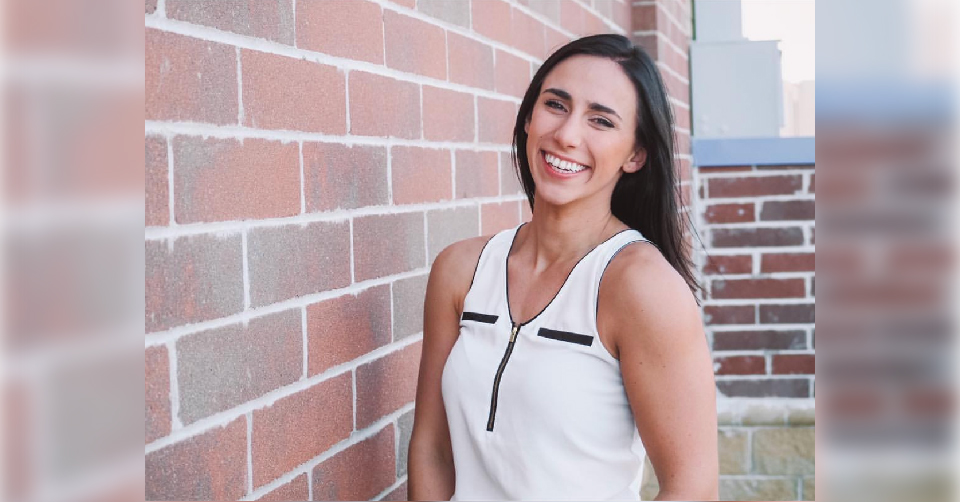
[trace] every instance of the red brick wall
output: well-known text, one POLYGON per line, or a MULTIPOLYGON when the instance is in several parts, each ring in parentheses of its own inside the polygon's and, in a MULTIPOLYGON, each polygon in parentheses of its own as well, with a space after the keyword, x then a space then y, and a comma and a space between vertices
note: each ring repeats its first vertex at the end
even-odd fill
POLYGON ((806 398, 814 395, 815 266, 815 174, 813 165, 790 166, 698 167, 697 172, 699 230, 705 247, 702 257, 702 277, 705 287, 703 309, 708 338, 712 344, 718 389, 728 397, 777 397, 806 398))
MULTIPOLYGON (((518 103, 534 70, 553 49, 575 37, 598 32, 641 30, 640 41, 657 52, 679 109, 681 144, 689 145, 687 88, 684 38, 666 24, 637 28, 652 14, 623 0, 536 1, 362 0, 304 0, 213 2, 158 0, 145 7, 146 372, 145 391, 146 495, 148 499, 398 499, 406 494, 406 458, 422 332, 422 300, 429 268, 436 254, 450 242, 511 227, 530 215, 509 161, 510 135, 518 103), (652 28, 674 38, 647 36, 652 28)), ((668 18, 656 13, 656 23, 685 19, 684 28, 689 34, 689 5, 670 4, 668 18)))

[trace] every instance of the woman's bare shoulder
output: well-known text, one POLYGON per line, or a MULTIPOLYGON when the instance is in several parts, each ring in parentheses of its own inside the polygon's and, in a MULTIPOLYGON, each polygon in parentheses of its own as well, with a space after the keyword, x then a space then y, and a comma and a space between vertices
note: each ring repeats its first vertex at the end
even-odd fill
POLYGON ((441 251, 431 267, 430 282, 438 287, 460 299, 465 296, 472 282, 481 252, 487 243, 493 236, 488 235, 465 239, 452 243, 441 251))

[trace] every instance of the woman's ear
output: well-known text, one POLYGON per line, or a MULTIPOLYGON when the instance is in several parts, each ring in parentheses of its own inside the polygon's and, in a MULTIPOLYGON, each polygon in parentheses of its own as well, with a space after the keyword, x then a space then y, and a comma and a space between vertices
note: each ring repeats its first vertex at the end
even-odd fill
POLYGON ((646 150, 641 148, 622 166, 624 172, 629 173, 633 173, 639 171, 645 164, 647 155, 646 150))

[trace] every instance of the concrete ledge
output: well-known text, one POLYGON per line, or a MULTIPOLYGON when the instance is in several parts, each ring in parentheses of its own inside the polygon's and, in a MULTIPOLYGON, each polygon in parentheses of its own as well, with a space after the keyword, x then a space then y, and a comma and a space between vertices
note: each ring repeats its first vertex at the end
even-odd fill
POLYGON ((698 138, 694 137, 692 141, 693 165, 701 167, 743 166, 762 165, 802 165, 815 163, 815 137, 777 137, 755 138, 698 138))
POLYGON ((737 398, 728 398, 718 397, 718 426, 815 426, 815 399, 737 398))

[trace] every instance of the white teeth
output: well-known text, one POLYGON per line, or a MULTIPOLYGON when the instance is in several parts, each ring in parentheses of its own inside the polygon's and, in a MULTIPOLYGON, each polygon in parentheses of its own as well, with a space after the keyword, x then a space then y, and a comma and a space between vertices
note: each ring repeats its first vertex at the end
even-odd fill
POLYGON ((585 166, 567 161, 562 160, 552 155, 545 152, 545 158, 547 162, 556 168, 562 170, 569 172, 579 172, 587 168, 585 166))

